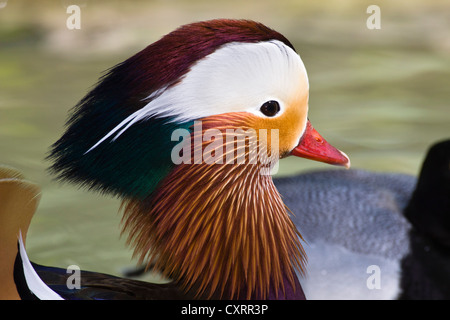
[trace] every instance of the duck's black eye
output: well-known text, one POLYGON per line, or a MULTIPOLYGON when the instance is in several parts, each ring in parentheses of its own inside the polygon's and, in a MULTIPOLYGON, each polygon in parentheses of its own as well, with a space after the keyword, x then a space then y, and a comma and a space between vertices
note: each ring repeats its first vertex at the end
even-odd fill
POLYGON ((269 117, 272 117, 276 115, 280 110, 280 106, 278 102, 273 100, 271 100, 266 102, 261 106, 260 110, 263 114, 269 117))

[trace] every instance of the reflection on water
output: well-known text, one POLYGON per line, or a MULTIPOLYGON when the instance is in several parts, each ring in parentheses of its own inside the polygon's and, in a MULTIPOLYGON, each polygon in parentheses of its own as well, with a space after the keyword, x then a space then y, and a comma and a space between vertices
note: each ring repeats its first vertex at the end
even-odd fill
MULTIPOLYGON (((301 5, 294 1, 258 2, 249 0, 244 6, 233 1, 212 5, 203 1, 155 2, 133 6, 117 2, 84 2, 81 30, 69 31, 65 26, 66 13, 63 6, 44 1, 39 3, 15 1, 0 10, 0 162, 18 168, 31 180, 42 186, 42 200, 31 226, 27 246, 31 257, 39 263, 63 266, 76 264, 85 269, 120 274, 121 268, 130 264, 131 254, 120 237, 119 200, 91 193, 66 184, 59 185, 45 172, 49 164, 44 159, 49 146, 60 136, 69 110, 94 84, 103 71, 126 58, 177 26, 191 21, 221 17, 243 17, 258 20, 275 28, 291 39, 306 65, 310 79, 310 119, 316 129, 330 142, 348 154, 354 167, 383 171, 395 171, 416 175, 425 152, 430 143, 449 137, 450 111, 449 107, 450 65, 449 11, 444 2, 431 0, 428 4, 409 2, 407 6, 382 4, 382 30, 368 30, 365 26, 365 7, 355 1, 347 1, 343 7, 334 2, 323 8, 309 0, 301 5)), ((281 162, 279 175, 287 175, 311 169, 326 168, 324 164, 289 157, 281 162)))

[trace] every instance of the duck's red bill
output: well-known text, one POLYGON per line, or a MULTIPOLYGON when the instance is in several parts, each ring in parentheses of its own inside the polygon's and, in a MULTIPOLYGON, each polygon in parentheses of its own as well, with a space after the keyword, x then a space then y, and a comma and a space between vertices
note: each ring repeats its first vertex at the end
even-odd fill
POLYGON ((325 140, 312 126, 308 119, 306 129, 297 147, 296 147, 291 151, 291 155, 302 157, 308 159, 322 162, 334 165, 344 166, 349 169, 350 165, 350 161, 347 155, 334 147, 325 140))

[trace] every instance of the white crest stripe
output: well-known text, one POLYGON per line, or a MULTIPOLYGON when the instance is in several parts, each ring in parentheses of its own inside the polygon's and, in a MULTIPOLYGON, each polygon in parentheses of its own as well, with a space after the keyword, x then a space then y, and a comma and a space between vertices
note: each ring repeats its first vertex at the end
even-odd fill
POLYGON ((146 99, 150 100, 143 108, 130 115, 89 149, 85 154, 91 151, 115 133, 114 141, 135 123, 153 117, 157 118, 166 117, 171 118, 170 122, 186 122, 217 114, 236 112, 249 112, 263 117, 259 110, 261 105, 268 100, 277 100, 281 107, 278 117, 283 113, 286 101, 295 96, 302 90, 307 91, 309 86, 306 70, 300 57, 294 50, 277 40, 254 43, 246 43, 232 42, 223 46, 193 65, 188 73, 174 86, 157 90, 146 99))

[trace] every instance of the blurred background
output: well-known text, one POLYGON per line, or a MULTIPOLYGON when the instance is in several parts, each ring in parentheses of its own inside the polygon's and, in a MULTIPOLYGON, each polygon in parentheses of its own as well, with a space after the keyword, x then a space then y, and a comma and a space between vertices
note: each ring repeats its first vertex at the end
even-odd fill
MULTIPOLYGON (((310 118, 314 126, 327 140, 350 156, 353 168, 417 175, 426 151, 432 143, 450 137, 450 4, 448 0, 410 1, 365 1, 357 0, 315 1, 311 0, 239 1, 168 0, 148 1, 54 0, 50 1, 0 0, 0 162, 23 172, 27 178, 42 187, 42 199, 29 231, 27 249, 32 260, 38 263, 64 267, 75 263, 83 269, 120 275, 125 268, 133 266, 132 252, 125 244, 125 237, 120 237, 119 200, 55 181, 46 171, 50 164, 45 159, 50 146, 61 136, 69 111, 92 87, 105 70, 127 58, 182 24, 214 18, 245 18, 260 21, 285 35, 294 45, 306 65, 310 83, 310 118), (73 3, 81 7, 81 29, 69 30, 65 23, 70 16, 65 9, 73 3), (373 3, 381 8, 381 29, 369 30, 365 23, 370 16, 365 9, 373 3)), ((278 175, 289 175, 310 170, 331 169, 328 165, 289 157, 281 162, 278 175)))

